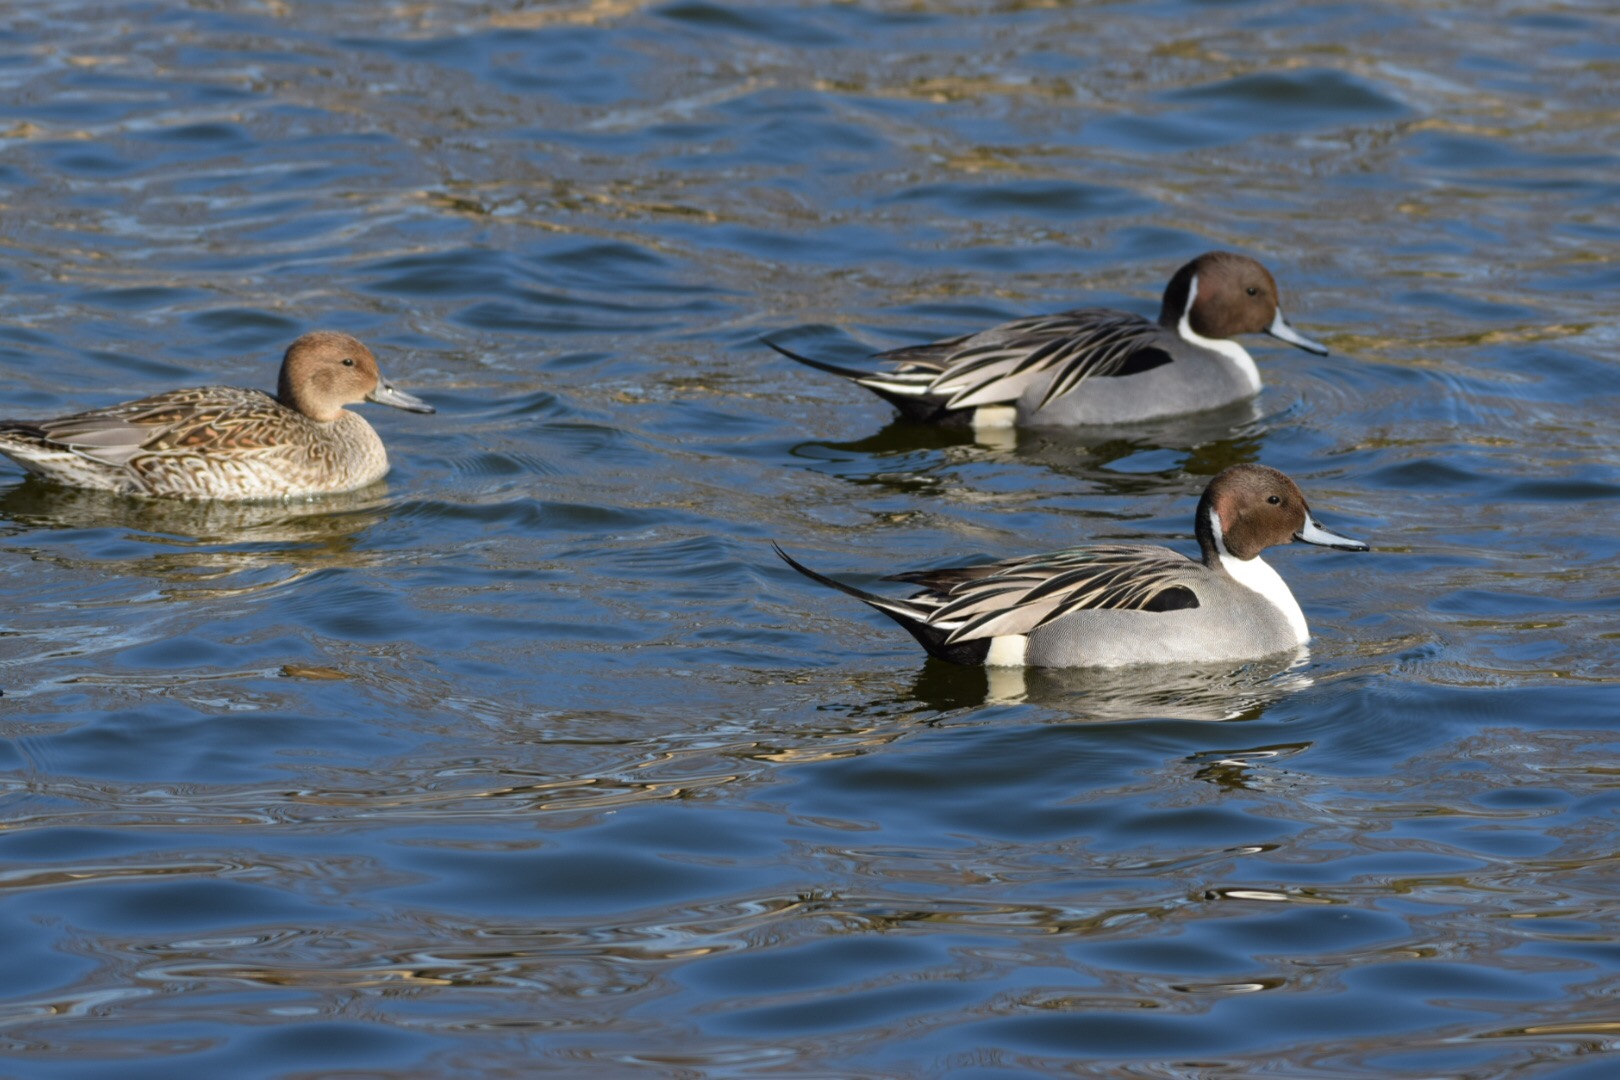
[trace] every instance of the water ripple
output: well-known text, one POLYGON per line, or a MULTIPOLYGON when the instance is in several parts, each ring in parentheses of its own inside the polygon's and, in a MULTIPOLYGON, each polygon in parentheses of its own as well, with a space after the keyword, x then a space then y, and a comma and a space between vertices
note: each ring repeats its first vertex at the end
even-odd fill
POLYGON ((202 382, 268 387, 285 343, 317 326, 357 333, 436 416, 363 409, 390 449, 388 481, 338 499, 240 506, 160 503, 65 490, 8 472, 0 489, 0 807, 1 1043, 21 1073, 260 1076, 347 1072, 759 1074, 1387 1077, 1602 1074, 1613 1038, 1615 563, 1613 148, 1614 17, 1594 5, 1000 4, 778 6, 752 0, 151 9, 65 0, 17 15, 0 57, 7 222, 0 317, 10 417, 48 416, 202 382), (984 671, 928 662, 889 621, 798 579, 770 553, 771 539, 859 582, 889 571, 1119 539, 1194 549, 1192 510, 1210 475, 1248 461, 1294 474, 1324 522, 1374 544, 1365 557, 1283 548, 1273 558, 1312 622, 1311 651, 1272 664, 1154 673, 984 671), (1275 271, 1290 320, 1334 350, 1321 358, 1252 338, 1266 391, 1240 408, 1123 431, 970 433, 909 425, 859 388, 781 362, 763 336, 842 362, 1027 314, 1100 304, 1153 315, 1173 268, 1211 247, 1250 251, 1275 271))

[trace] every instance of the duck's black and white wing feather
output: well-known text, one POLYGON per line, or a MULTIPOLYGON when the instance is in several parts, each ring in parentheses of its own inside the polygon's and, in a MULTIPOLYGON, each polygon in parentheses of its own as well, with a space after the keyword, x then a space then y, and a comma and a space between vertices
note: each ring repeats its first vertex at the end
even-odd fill
POLYGON ((1170 549, 1150 546, 1099 545, 980 566, 906 573, 892 578, 922 585, 925 591, 909 599, 910 604, 927 608, 927 621, 934 627, 948 630, 947 644, 1007 635, 1025 635, 1064 616, 1083 610, 1115 609, 1160 612, 1198 607, 1200 602, 1194 584, 1203 566, 1170 549))
POLYGON ((1121 374, 1170 362, 1170 355, 1162 348, 1168 331, 1136 314, 1104 309, 1089 309, 1019 319, 973 335, 881 353, 877 358, 899 365, 897 374, 920 384, 924 375, 931 376, 926 385, 929 395, 943 397, 948 408, 963 409, 1017 401, 1038 378, 1052 376, 1037 408, 1071 391, 1086 378, 1121 374))

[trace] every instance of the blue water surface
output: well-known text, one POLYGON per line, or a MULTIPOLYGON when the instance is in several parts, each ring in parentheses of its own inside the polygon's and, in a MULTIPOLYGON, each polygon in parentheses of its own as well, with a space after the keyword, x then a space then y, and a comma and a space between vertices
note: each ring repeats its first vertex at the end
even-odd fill
POLYGON ((6 416, 52 416, 189 384, 271 386, 286 343, 315 327, 355 333, 436 416, 369 409, 395 465, 385 484, 333 499, 273 505, 168 505, 55 487, 0 463, 0 1073, 43 1078, 406 1076, 1571 1078, 1615 1076, 1620 938, 1617 609, 1620 232, 1620 17, 1603 4, 1198 2, 450 0, 395 4, 57 2, 0 4, 0 355, 6 416), (1374 544, 1366 556, 1295 546, 1274 555, 1317 635, 1299 662, 1159 674, 987 671, 931 662, 887 619, 792 573, 768 542, 863 586, 887 572, 1110 539, 1193 545, 1190 517, 1208 477, 1242 461, 1294 475, 1325 525, 1374 544), (1171 271, 1212 247, 1250 252, 1277 274, 1289 319, 1331 356, 1251 341, 1267 385, 1255 403, 1186 422, 1098 433, 941 431, 898 422, 879 399, 765 350, 765 335, 838 362, 1027 314, 1099 303, 1152 314, 1171 271))

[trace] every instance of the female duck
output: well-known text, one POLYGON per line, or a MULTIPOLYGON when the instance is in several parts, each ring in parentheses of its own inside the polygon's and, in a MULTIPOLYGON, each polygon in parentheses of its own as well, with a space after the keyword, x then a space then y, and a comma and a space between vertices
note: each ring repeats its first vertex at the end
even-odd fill
POLYGON ((367 400, 415 412, 433 413, 433 407, 383 381, 371 350, 347 334, 319 330, 299 337, 285 352, 276 397, 257 390, 214 386, 179 390, 60 418, 36 421, 0 420, 0 450, 31 471, 61 483, 133 495, 226 500, 319 495, 359 488, 383 477, 389 466, 381 439, 364 419, 343 407, 367 400))
POLYGON ((1011 321, 974 334, 877 354, 873 359, 893 364, 892 370, 867 372, 816 361, 767 342, 773 349, 798 362, 848 378, 890 402, 908 419, 979 427, 1104 425, 1137 422, 1213 409, 1254 396, 1262 384, 1251 355, 1232 338, 1244 333, 1265 333, 1312 353, 1325 355, 1328 349, 1296 332, 1282 316, 1278 288, 1268 269, 1250 257, 1218 251, 1203 254, 1180 268, 1165 287, 1158 321, 1110 309, 1084 309, 1011 321))
POLYGON ((1302 611, 1281 577, 1258 556, 1265 548, 1297 540, 1349 551, 1367 551, 1367 544, 1329 532, 1315 521, 1300 490, 1287 475, 1262 465, 1237 465, 1223 471, 1208 486, 1197 508, 1196 527, 1202 562, 1156 545, 1099 545, 983 565, 897 574, 890 578, 924 586, 910 598, 892 600, 837 582, 805 567, 777 548, 778 554, 801 574, 863 600, 907 629, 930 654, 955 662, 996 666, 1111 667, 1140 664, 1245 661, 1295 649, 1310 638, 1302 611))

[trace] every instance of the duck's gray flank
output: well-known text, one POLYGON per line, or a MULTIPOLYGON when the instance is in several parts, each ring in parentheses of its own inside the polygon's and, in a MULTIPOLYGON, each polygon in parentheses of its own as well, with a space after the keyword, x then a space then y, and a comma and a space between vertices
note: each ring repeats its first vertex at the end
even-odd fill
POLYGON ((885 366, 870 372, 807 358, 774 342, 765 343, 790 359, 846 378, 878 394, 911 420, 946 424, 1022 423, 1036 425, 1078 425, 1127 423, 1221 407, 1257 394, 1262 383, 1251 356, 1233 338, 1246 333, 1265 333, 1310 352, 1326 354, 1326 348, 1296 332, 1283 316, 1278 288, 1270 272, 1256 260, 1236 253, 1208 252, 1179 268, 1164 290, 1158 321, 1111 309, 1086 309, 1022 318, 968 335, 877 353, 872 359, 885 366))
POLYGON ((901 573, 888 578, 922 586, 921 591, 904 598, 887 598, 839 582, 806 567, 777 547, 778 554, 803 575, 862 600, 901 624, 930 654, 959 663, 1046 666, 1122 666, 1131 664, 1247 660, 1298 648, 1310 636, 1302 613, 1287 586, 1259 556, 1265 548, 1297 540, 1348 550, 1367 550, 1366 544, 1328 531, 1315 521, 1299 488, 1286 475, 1263 466, 1239 464, 1224 471, 1206 488, 1195 517, 1202 558, 1198 561, 1167 548, 1148 545, 1098 545, 980 565, 901 573))
POLYGON ((249 499, 312 495, 349 490, 374 482, 389 470, 383 443, 367 422, 344 406, 368 400, 416 412, 434 412, 432 406, 384 381, 370 349, 348 334, 318 331, 301 336, 285 351, 275 396, 253 389, 212 386, 171 391, 130 402, 47 420, 0 420, 0 450, 31 471, 58 482, 134 495, 216 499, 249 499))

